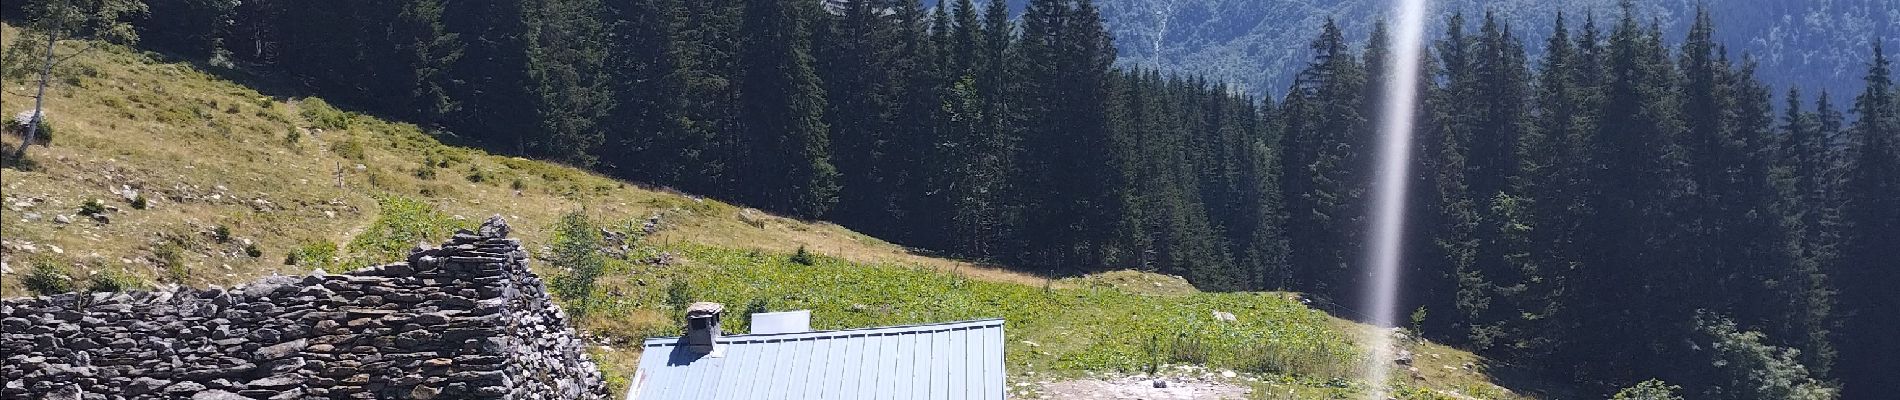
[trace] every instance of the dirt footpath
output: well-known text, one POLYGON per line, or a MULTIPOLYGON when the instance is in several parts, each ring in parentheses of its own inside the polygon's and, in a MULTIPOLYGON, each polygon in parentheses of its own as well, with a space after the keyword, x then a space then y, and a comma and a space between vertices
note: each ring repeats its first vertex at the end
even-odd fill
POLYGON ((1156 388, 1152 378, 1142 377, 1122 377, 1103 379, 1086 379, 1052 382, 1042 386, 1041 394, 1043 398, 1054 399, 1142 400, 1185 400, 1246 399, 1253 390, 1246 386, 1223 382, 1218 379, 1194 378, 1165 378, 1167 388, 1156 388))

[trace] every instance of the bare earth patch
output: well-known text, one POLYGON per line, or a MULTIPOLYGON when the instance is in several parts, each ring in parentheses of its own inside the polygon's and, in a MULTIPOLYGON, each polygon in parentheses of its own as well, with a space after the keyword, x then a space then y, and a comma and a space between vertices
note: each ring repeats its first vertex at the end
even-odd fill
POLYGON ((1230 399, 1245 399, 1252 391, 1249 387, 1216 379, 1198 378, 1166 378, 1167 388, 1156 388, 1152 378, 1140 376, 1130 376, 1117 378, 1068 380, 1044 384, 1041 393, 1043 398, 1056 399, 1151 400, 1230 399))

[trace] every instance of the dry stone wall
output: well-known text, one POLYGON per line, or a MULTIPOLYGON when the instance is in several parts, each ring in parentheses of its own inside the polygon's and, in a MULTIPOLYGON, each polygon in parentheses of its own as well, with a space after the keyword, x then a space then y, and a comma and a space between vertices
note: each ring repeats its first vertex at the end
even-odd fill
POLYGON ((441 247, 416 249, 407 262, 368 268, 339 275, 275 276, 230 289, 177 289, 168 291, 61 295, 0 301, 1 399, 293 399, 316 398, 369 399, 603 399, 608 397, 598 369, 582 351, 584 346, 566 326, 564 314, 548 299, 542 281, 526 267, 526 254, 497 216, 474 232, 459 232, 441 247))

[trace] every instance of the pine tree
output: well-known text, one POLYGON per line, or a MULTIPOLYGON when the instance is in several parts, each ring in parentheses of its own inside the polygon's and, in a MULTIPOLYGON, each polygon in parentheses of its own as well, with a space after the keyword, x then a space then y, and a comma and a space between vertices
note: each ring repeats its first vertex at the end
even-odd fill
POLYGON ((1893 289, 1900 286, 1900 264, 1891 249, 1895 237, 1900 237, 1900 155, 1896 154, 1896 143, 1900 143, 1900 111, 1891 74, 1891 65, 1878 42, 1866 76, 1866 88, 1856 99, 1853 109, 1858 118, 1851 132, 1843 192, 1843 223, 1841 257, 1830 274, 1841 277, 1840 298, 1844 319, 1840 333, 1841 351, 1838 370, 1844 384, 1844 398, 1876 398, 1900 391, 1900 379, 1887 372, 1900 368, 1891 354, 1900 354, 1900 339, 1891 333, 1900 330, 1900 318, 1892 311, 1900 308, 1900 294, 1893 289))
POLYGON ((745 191, 736 184, 746 158, 737 132, 739 108, 739 71, 735 66, 735 58, 739 52, 739 20, 742 2, 676 2, 677 13, 672 27, 677 45, 672 48, 682 91, 678 124, 679 133, 672 139, 667 161, 675 161, 667 174, 675 177, 675 187, 683 190, 736 199, 745 191))
MULTIPOLYGON (((525 154, 527 139, 540 129, 541 120, 533 115, 536 96, 531 96, 528 74, 527 1, 523 0, 449 4, 442 15, 445 30, 460 37, 464 47, 461 56, 447 66, 449 76, 456 77, 444 89, 463 104, 446 122, 447 127, 463 137, 505 152, 525 154)), ((350 54, 340 50, 296 50, 286 46, 282 51, 285 65, 305 65, 295 57, 312 57, 316 63, 328 62, 324 55, 350 54)), ((333 7, 318 7, 314 10, 286 11, 285 18, 294 21, 308 21, 322 26, 323 19, 312 16, 333 7)), ((325 39, 286 31, 286 38, 310 38, 314 44, 329 46, 325 39)))
POLYGON ((830 161, 828 129, 824 121, 824 94, 812 65, 806 15, 797 5, 774 0, 748 0, 744 4, 741 32, 747 33, 741 43, 737 63, 740 71, 738 124, 741 129, 747 163, 737 183, 748 202, 772 210, 806 218, 815 218, 826 213, 836 201, 837 172, 830 161))
POLYGON ((1802 97, 1798 89, 1790 89, 1785 97, 1786 103, 1779 131, 1779 142, 1774 144, 1771 153, 1771 181, 1778 197, 1774 215, 1781 218, 1791 259, 1788 266, 1792 275, 1786 286, 1793 296, 1787 299, 1785 323, 1795 331, 1791 338, 1803 352, 1801 361, 1818 376, 1829 376, 1837 353, 1831 339, 1835 291, 1823 268, 1836 258, 1831 228, 1838 224, 1838 207, 1829 195, 1835 185, 1826 178, 1832 172, 1830 148, 1819 134, 1817 115, 1803 110, 1802 97))
MULTIPOLYGON (((1578 275, 1576 288, 1604 300, 1588 303, 1578 312, 1583 326, 1650 326, 1656 324, 1679 324, 1692 318, 1694 303, 1669 285, 1679 282, 1673 274, 1684 270, 1659 268, 1695 262, 1681 258, 1679 238, 1673 237, 1681 221, 1672 212, 1684 197, 1674 191, 1688 186, 1680 177, 1682 153, 1677 141, 1683 126, 1677 108, 1675 73, 1656 31, 1638 25, 1632 5, 1625 1, 1623 13, 1604 50, 1603 108, 1592 148, 1596 162, 1592 203, 1598 205, 1596 216, 1588 221, 1591 240, 1585 244, 1596 264, 1578 275), (1636 306, 1653 310, 1643 314, 1621 312, 1636 306)), ((1601 381, 1632 382, 1631 370, 1665 371, 1664 380, 1679 381, 1677 373, 1697 370, 1679 342, 1671 339, 1681 331, 1653 329, 1583 337, 1571 348, 1592 350, 1567 355, 1579 361, 1601 381)))
POLYGON ((170 49, 189 56, 206 58, 221 57, 226 50, 224 41, 229 36, 239 2, 235 0, 149 0, 145 3, 150 12, 148 19, 139 24, 140 36, 146 43, 170 49))
POLYGON ((683 155, 692 148, 681 140, 686 133, 681 125, 685 87, 673 27, 679 6, 672 0, 634 0, 609 3, 606 8, 610 37, 606 67, 610 75, 610 88, 617 102, 605 125, 606 137, 601 155, 602 167, 622 177, 662 185, 679 185, 682 181, 683 169, 700 167, 689 164, 693 160, 683 155))
POLYGON ((1283 193, 1287 193, 1288 235, 1292 251, 1289 263, 1295 269, 1296 285, 1329 299, 1356 298, 1351 291, 1358 286, 1352 272, 1359 255, 1357 235, 1365 228, 1362 224, 1364 210, 1360 203, 1365 165, 1355 144, 1364 143, 1365 125, 1361 96, 1366 79, 1361 65, 1351 53, 1337 24, 1329 21, 1311 47, 1316 56, 1303 72, 1283 108, 1282 117, 1286 123, 1283 134, 1283 193))
POLYGON ((892 232, 887 171, 881 170, 892 129, 893 105, 902 76, 891 76, 891 52, 887 50, 893 42, 893 27, 871 1, 853 1, 847 3, 842 15, 832 20, 831 27, 816 45, 817 60, 829 102, 826 118, 833 141, 833 160, 840 174, 839 204, 830 214, 836 221, 877 235, 892 232))
POLYGON ((613 108, 613 100, 603 68, 607 51, 603 46, 606 36, 605 28, 594 13, 602 7, 598 0, 537 0, 530 3, 526 13, 527 75, 533 110, 532 116, 538 124, 534 135, 523 135, 529 154, 581 166, 589 166, 596 161, 595 151, 605 139, 598 127, 613 108))

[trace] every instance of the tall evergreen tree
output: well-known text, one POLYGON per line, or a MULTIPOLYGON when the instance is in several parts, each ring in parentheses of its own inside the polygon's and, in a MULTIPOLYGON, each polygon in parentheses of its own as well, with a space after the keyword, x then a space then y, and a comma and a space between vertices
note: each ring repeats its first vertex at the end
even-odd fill
POLYGON ((1017 97, 1023 119, 1023 157, 1019 157, 1019 174, 1015 187, 1020 198, 1021 228, 1018 232, 1026 247, 1021 260, 1051 272, 1069 274, 1097 269, 1118 255, 1108 239, 1117 229, 1120 200, 1116 194, 1115 156, 1109 146, 1108 80, 1115 53, 1092 2, 1084 0, 1072 4, 1067 0, 1034 0, 1023 16, 1023 31, 1017 56, 1021 84, 1017 97))
POLYGON ((830 160, 828 128, 824 121, 824 93, 812 65, 807 11, 797 5, 775 0, 748 0, 744 4, 741 32, 746 32, 737 61, 740 70, 738 123, 742 134, 747 163, 738 182, 747 201, 772 210, 806 218, 822 216, 836 202, 837 172, 830 160))
POLYGON ((884 235, 894 231, 890 217, 890 187, 884 163, 885 151, 892 128, 893 109, 891 103, 897 101, 895 92, 904 77, 890 74, 892 68, 890 47, 896 32, 876 4, 868 1, 853 1, 846 4, 842 15, 832 20, 830 29, 818 39, 816 52, 829 104, 826 119, 831 130, 833 161, 839 170, 841 187, 838 206, 831 211, 832 218, 849 226, 858 226, 868 233, 884 235))
POLYGON ((674 176, 672 184, 689 191, 741 199, 743 190, 735 184, 746 159, 738 131, 738 83, 741 79, 736 65, 741 33, 739 29, 742 3, 721 1, 679 1, 672 28, 676 39, 683 44, 674 47, 679 83, 683 89, 680 104, 679 132, 668 147, 671 154, 661 160, 676 161, 663 176, 674 176))
POLYGON ((532 116, 538 123, 535 134, 523 136, 530 154, 581 166, 589 166, 596 161, 595 150, 605 141, 600 129, 602 121, 613 108, 614 100, 608 86, 605 67, 607 32, 596 14, 602 7, 600 0, 534 0, 527 9, 527 73, 533 110, 532 116))
POLYGON ((1361 203, 1364 164, 1356 144, 1364 143, 1365 125, 1361 97, 1366 78, 1361 65, 1350 51, 1337 24, 1329 21, 1311 47, 1315 53, 1283 108, 1284 127, 1283 193, 1287 193, 1288 233, 1292 250, 1289 264, 1295 268, 1296 285, 1331 299, 1356 298, 1351 291, 1358 287, 1352 267, 1360 254, 1357 238, 1362 230, 1364 208, 1361 203))
POLYGON ((606 133, 604 151, 600 152, 603 167, 623 177, 664 185, 676 185, 682 182, 683 169, 699 167, 690 164, 693 160, 683 155, 690 147, 680 139, 686 134, 679 122, 684 118, 681 99, 686 92, 673 27, 679 7, 673 0, 633 0, 608 3, 605 9, 610 36, 605 64, 610 79, 609 88, 617 101, 604 126, 606 133))
POLYGON ((1889 372, 1900 368, 1892 354, 1900 354, 1900 338, 1892 333, 1900 330, 1900 318, 1892 311, 1900 309, 1900 294, 1893 289, 1900 286, 1900 260, 1892 255, 1893 238, 1900 238, 1900 158, 1895 147, 1900 141, 1900 111, 1891 74, 1891 65, 1878 42, 1866 76, 1866 88, 1855 100, 1853 111, 1857 117, 1848 144, 1848 160, 1845 177, 1841 257, 1832 274, 1841 277, 1840 298, 1844 316, 1840 340, 1842 347, 1839 363, 1845 398, 1877 398, 1900 392, 1900 378, 1889 372))
MULTIPOLYGON (((542 127, 530 110, 536 109, 528 75, 527 0, 510 0, 489 2, 457 2, 444 9, 443 22, 446 31, 456 34, 464 45, 461 56, 447 66, 449 75, 455 77, 445 89, 452 98, 460 99, 462 106, 445 122, 451 130, 477 142, 518 154, 526 153, 526 140, 542 127)), ((309 64, 292 58, 298 56, 316 57, 320 63, 326 51, 284 48, 285 65, 309 64)), ((335 7, 320 7, 316 10, 286 11, 286 17, 322 26, 326 22, 313 16, 335 7)), ((320 37, 311 37, 287 31, 284 37, 313 39, 314 43, 324 43, 320 37)))

